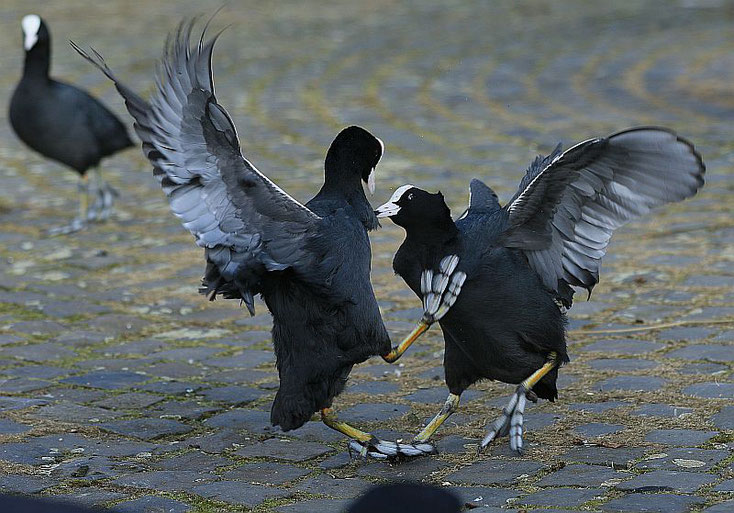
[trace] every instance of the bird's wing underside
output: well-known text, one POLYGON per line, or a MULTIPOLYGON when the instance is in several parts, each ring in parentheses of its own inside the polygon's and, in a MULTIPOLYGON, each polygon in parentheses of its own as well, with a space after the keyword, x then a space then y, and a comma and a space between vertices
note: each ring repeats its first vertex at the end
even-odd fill
POLYGON ((155 92, 148 103, 116 79, 98 53, 95 59, 71 43, 80 53, 113 80, 135 122, 136 132, 143 142, 143 150, 154 167, 154 172, 169 200, 171 209, 195 238, 198 245, 206 248, 208 264, 204 287, 210 296, 220 292, 227 297, 243 298, 252 312, 252 292, 256 291, 258 278, 265 271, 305 268, 312 264, 313 257, 305 247, 307 239, 316 233, 319 217, 286 193, 261 173, 242 155, 235 127, 229 115, 215 98, 211 59, 216 36, 205 42, 205 27, 195 47, 190 46, 194 20, 182 23, 169 37, 164 55, 159 65, 155 92))
POLYGON ((590 292, 598 281, 601 260, 614 230, 630 220, 646 213, 653 207, 691 197, 703 184, 704 164, 692 144, 669 130, 652 127, 642 127, 625 130, 607 137, 587 140, 561 153, 560 146, 548 157, 536 159, 527 172, 516 195, 504 208, 508 215, 509 225, 502 238, 504 246, 523 250, 531 267, 536 271, 546 286, 557 293, 566 306, 570 306, 573 294, 572 286, 584 287, 590 292))

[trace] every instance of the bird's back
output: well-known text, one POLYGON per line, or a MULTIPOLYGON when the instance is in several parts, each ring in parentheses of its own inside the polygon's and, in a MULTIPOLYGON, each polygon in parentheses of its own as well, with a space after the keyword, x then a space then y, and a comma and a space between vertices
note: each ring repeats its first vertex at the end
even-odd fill
MULTIPOLYGON (((371 253, 368 236, 363 225, 347 206, 322 217, 319 236, 312 240, 310 250, 321 255, 319 262, 310 272, 314 273, 305 280, 291 271, 280 274, 272 273, 265 278, 262 290, 263 297, 273 315, 273 340, 278 363, 281 385, 271 413, 273 422, 285 430, 297 428, 310 418, 312 412, 330 406, 332 399, 342 391, 352 366, 374 355, 387 353, 390 348, 390 339, 382 321, 370 281, 370 267, 371 253), (315 288, 312 284, 315 280, 323 283, 324 288, 315 288)), ((324 214, 325 205, 309 204, 316 214, 324 214)))
POLYGON ((562 360, 566 360, 565 318, 554 301, 553 294, 544 287, 521 253, 495 244, 505 226, 506 220, 501 210, 486 214, 470 214, 457 223, 467 277, 457 301, 440 322, 442 329, 449 334, 445 342, 459 345, 462 353, 470 356, 476 368, 485 373, 481 377, 517 383, 543 364, 549 351, 557 351, 562 360))
POLYGON ((22 79, 12 97, 10 108, 10 118, 12 127, 20 139, 33 149, 45 156, 68 166, 81 173, 98 164, 100 159, 132 145, 126 129, 119 119, 97 100, 84 91, 72 85, 52 80, 33 79, 22 79))
MULTIPOLYGON (((289 275, 289 284, 299 290, 298 294, 308 298, 308 303, 292 300, 288 310, 299 309, 304 312, 306 322, 321 328, 330 327, 335 333, 334 340, 342 350, 349 351, 355 346, 360 346, 355 355, 360 359, 369 351, 368 355, 376 354, 377 349, 389 349, 389 340, 381 318, 370 280, 371 252, 369 237, 364 227, 348 205, 331 212, 320 211, 319 204, 308 203, 315 213, 323 216, 320 222, 319 235, 309 242, 309 250, 320 256, 317 264, 309 272, 314 273, 304 281, 294 274, 289 275), (314 282, 323 283, 323 288, 312 287, 314 282), (312 305, 321 305, 317 308, 311 308, 312 305)), ((283 323, 294 324, 294 316, 287 315, 278 320, 283 323)), ((313 333, 316 339, 324 339, 326 334, 320 328, 313 333)), ((276 281, 282 281, 277 275, 276 281)))

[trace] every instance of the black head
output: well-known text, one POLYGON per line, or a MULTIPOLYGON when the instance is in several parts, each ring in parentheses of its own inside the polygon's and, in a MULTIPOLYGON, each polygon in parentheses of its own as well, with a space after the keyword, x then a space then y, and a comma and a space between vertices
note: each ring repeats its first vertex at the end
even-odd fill
POLYGON ((50 34, 46 25, 38 15, 30 14, 23 18, 21 24, 23 35, 23 46, 26 52, 24 71, 24 76, 31 78, 44 78, 48 76, 50 65, 50 34))
POLYGON ((359 126, 351 126, 342 130, 333 141, 327 153, 325 165, 326 176, 325 182, 351 183, 354 177, 361 179, 369 188, 370 192, 374 192, 375 184, 375 169, 383 154, 384 146, 381 140, 359 126))
POLYGON ((446 204, 442 192, 431 193, 409 184, 398 188, 387 203, 382 205, 375 210, 377 217, 388 217, 396 224, 406 229, 409 235, 418 233, 433 234, 440 232, 451 232, 446 235, 453 235, 456 229, 452 219, 450 209, 446 204))
POLYGON ((37 14, 29 14, 22 19, 21 26, 23 34, 23 45, 26 52, 30 52, 42 48, 48 48, 50 44, 50 34, 44 21, 37 14))

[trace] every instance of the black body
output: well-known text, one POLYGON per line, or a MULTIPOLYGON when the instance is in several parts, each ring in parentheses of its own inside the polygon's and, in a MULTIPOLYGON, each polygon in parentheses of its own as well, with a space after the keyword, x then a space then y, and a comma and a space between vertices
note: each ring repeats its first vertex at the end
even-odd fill
POLYGON ((126 129, 119 119, 101 103, 86 92, 72 85, 57 81, 49 77, 51 46, 50 33, 42 20, 36 44, 26 52, 23 75, 12 96, 9 111, 10 123, 17 136, 28 146, 42 155, 72 168, 82 175, 91 167, 95 167, 102 159, 132 145, 126 129))
POLYGON ((263 275, 261 294, 273 316, 273 338, 280 380, 280 388, 272 406, 271 421, 285 431, 299 427, 309 420, 313 413, 331 406, 334 397, 342 392, 353 365, 363 362, 371 356, 386 354, 390 349, 390 339, 382 320, 370 281, 371 249, 367 231, 377 228, 378 221, 364 193, 359 176, 351 173, 352 160, 329 158, 333 153, 350 148, 361 153, 359 160, 373 158, 375 147, 368 142, 375 139, 361 128, 351 127, 338 136, 327 155, 324 187, 305 205, 321 218, 317 235, 308 246, 308 252, 316 256, 316 263, 307 282, 302 281, 290 271, 270 273, 263 275), (356 147, 352 138, 366 142, 366 148, 356 147), (325 288, 312 286, 313 282, 324 283, 325 288))
POLYGON ((216 100, 211 65, 212 50, 217 37, 190 47, 193 22, 184 24, 171 36, 160 69, 156 91, 148 103, 116 79, 98 55, 96 60, 74 47, 113 80, 135 122, 135 128, 174 213, 205 250, 207 265, 201 292, 213 299, 218 295, 243 301, 254 315, 253 295, 260 293, 273 316, 273 340, 281 385, 271 409, 271 422, 286 431, 301 427, 316 412, 331 405, 335 396, 340 393, 354 364, 390 351, 390 343, 370 282, 371 249, 367 232, 379 224, 362 188, 382 156, 382 143, 363 128, 351 126, 339 133, 326 154, 324 187, 304 206, 285 193, 243 157, 233 121, 216 100))
MULTIPOLYGON (((444 365, 446 382, 450 392, 458 395, 478 380, 489 379, 518 384, 543 365, 550 351, 555 351, 563 361, 568 361, 565 338, 566 318, 554 301, 554 295, 544 287, 519 251, 503 247, 498 242, 508 223, 507 215, 493 196, 488 194, 484 203, 469 210, 465 216, 454 223, 441 195, 415 191, 426 196, 413 199, 425 203, 417 207, 422 213, 419 225, 412 226, 408 219, 394 218, 397 224, 406 223, 406 238, 394 257, 393 268, 417 295, 421 297, 420 279, 422 270, 437 268, 442 258, 455 253, 460 259, 457 269, 468 275, 456 302, 439 322, 444 335, 445 345, 444 365)), ((533 388, 538 396, 553 401, 557 396, 556 379, 558 373, 554 369, 533 388)), ((478 185, 473 184, 472 199, 479 202, 478 185)))
MULTIPOLYGON (((670 130, 653 126, 627 129, 605 138, 588 139, 561 153, 560 144, 549 156, 537 158, 529 167, 514 198, 502 208, 492 190, 476 178, 471 183, 470 208, 455 224, 441 194, 431 194, 408 184, 398 189, 389 202, 378 209, 381 217, 389 217, 406 230, 406 238, 393 260, 394 269, 427 305, 421 285, 421 272, 438 269, 443 258, 455 254, 459 259, 455 272, 467 274, 456 301, 440 320, 446 344, 444 367, 449 390, 456 395, 481 378, 493 379, 518 384, 542 366, 555 351, 559 365, 568 361, 565 338, 566 310, 572 306, 574 287, 584 287, 590 294, 599 279, 600 263, 614 230, 630 220, 644 214, 657 206, 693 196, 704 183, 705 165, 693 145, 670 130)), ((557 366, 537 383, 533 390, 539 397, 551 400, 557 398, 557 366)))

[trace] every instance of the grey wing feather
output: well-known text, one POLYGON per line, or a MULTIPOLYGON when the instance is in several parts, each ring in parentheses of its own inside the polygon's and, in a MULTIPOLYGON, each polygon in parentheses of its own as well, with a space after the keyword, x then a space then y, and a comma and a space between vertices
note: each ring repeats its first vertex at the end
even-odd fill
POLYGON ((421 294, 423 298, 423 322, 431 324, 441 319, 448 311, 455 302, 460 293, 466 277, 465 273, 461 271, 456 271, 460 258, 456 255, 448 255, 439 262, 439 267, 435 272, 430 269, 424 270, 421 275, 421 294))
POLYGON ((135 122, 136 131, 143 142, 143 149, 154 167, 154 174, 168 197, 172 211, 194 236, 198 245, 206 248, 208 265, 203 290, 212 297, 218 293, 243 299, 252 311, 252 292, 256 292, 258 277, 262 272, 310 266, 314 257, 306 250, 306 239, 316 233, 319 217, 287 194, 260 172, 242 155, 235 127, 227 111, 216 101, 211 61, 213 49, 218 35, 205 42, 205 28, 196 44, 190 45, 194 20, 180 24, 177 31, 168 38, 164 56, 159 64, 155 92, 148 103, 116 79, 99 54, 94 59, 72 43, 75 49, 113 80, 135 122))
POLYGON ((581 143, 562 153, 559 146, 549 157, 536 159, 523 180, 519 191, 505 207, 509 223, 501 241, 506 246, 523 250, 530 264, 548 288, 557 292, 566 305, 570 307, 573 286, 579 286, 591 291, 599 279, 600 262, 605 252, 613 231, 628 221, 646 213, 656 206, 692 197, 704 183, 705 166, 693 145, 670 130, 652 127, 642 127, 622 131, 606 138, 592 139, 581 143))
POLYGON ((470 181, 470 196, 469 209, 473 211, 493 211, 501 209, 496 193, 488 186, 478 179, 475 178, 470 181))

